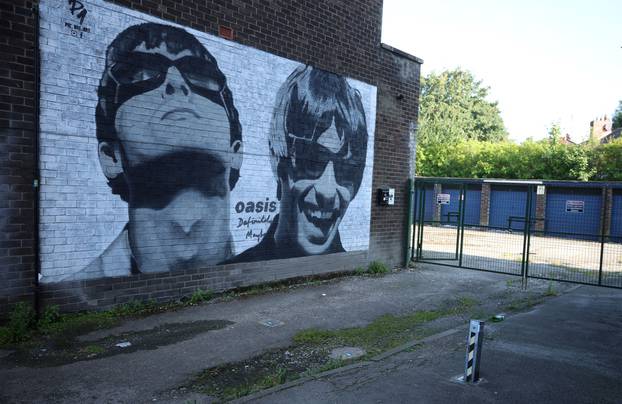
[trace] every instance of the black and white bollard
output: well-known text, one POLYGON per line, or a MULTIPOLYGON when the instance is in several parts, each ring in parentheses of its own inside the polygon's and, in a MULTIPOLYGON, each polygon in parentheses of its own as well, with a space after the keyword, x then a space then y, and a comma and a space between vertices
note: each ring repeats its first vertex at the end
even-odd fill
POLYGON ((477 383, 479 380, 479 371, 482 345, 484 334, 484 321, 476 320, 471 320, 469 330, 467 341, 467 346, 465 366, 464 381, 466 383, 477 383))

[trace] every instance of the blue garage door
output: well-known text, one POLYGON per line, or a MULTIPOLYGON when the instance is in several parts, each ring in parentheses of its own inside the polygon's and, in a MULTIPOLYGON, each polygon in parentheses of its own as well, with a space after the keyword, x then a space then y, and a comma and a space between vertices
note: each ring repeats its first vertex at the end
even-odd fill
POLYGON ((610 229, 611 241, 618 242, 622 242, 622 190, 614 190, 612 202, 611 226, 610 229))
MULTIPOLYGON (((525 227, 524 219, 526 210, 528 187, 504 186, 493 185, 491 188, 489 226, 492 227, 516 230, 523 230, 525 227)), ((534 190, 532 197, 532 211, 531 217, 535 218, 535 208, 536 194, 534 190)))
MULTIPOLYGON (((467 188, 466 192, 465 215, 465 225, 479 225, 480 217, 480 207, 481 191, 478 185, 477 188, 471 187, 467 188)), ((441 205, 441 222, 444 223, 457 224, 458 220, 460 189, 458 188, 443 188, 442 193, 449 194, 450 196, 450 204, 445 205, 441 205)))
POLYGON ((546 217, 545 226, 545 230, 548 234, 558 236, 568 236, 591 239, 600 234, 600 218, 602 206, 602 194, 600 189, 578 189, 547 187, 546 217))
POLYGON ((419 213, 419 200, 421 193, 425 192, 424 199, 425 197, 424 206, 424 221, 429 221, 433 220, 434 208, 435 201, 434 198, 434 190, 433 186, 425 186, 425 190, 421 188, 416 188, 415 201, 415 210, 414 212, 415 216, 415 220, 419 219, 418 215, 419 213))

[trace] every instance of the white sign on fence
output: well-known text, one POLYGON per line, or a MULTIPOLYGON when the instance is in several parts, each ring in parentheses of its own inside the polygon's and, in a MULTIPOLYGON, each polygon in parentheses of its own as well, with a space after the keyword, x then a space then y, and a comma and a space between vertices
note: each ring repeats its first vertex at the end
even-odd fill
POLYGON ((565 209, 566 207, 566 212, 571 213, 583 213, 584 211, 584 201, 580 200, 567 200, 566 202, 565 209))
POLYGON ((450 203, 450 194, 437 194, 437 204, 445 205, 449 205, 450 203))

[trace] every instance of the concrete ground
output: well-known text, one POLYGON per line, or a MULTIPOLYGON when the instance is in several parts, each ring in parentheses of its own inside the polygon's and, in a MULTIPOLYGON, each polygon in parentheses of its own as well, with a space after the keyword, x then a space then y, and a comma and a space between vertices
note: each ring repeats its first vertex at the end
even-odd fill
MULTIPOLYGON (((416 270, 395 273, 379 278, 349 277, 315 285, 203 305, 129 321, 112 329, 98 331, 81 337, 81 341, 95 341, 101 338, 125 335, 204 320, 225 320, 233 323, 223 328, 203 332, 186 339, 159 344, 102 358, 78 361, 60 366, 19 364, 0 352, 0 403, 92 402, 123 403, 170 401, 166 393, 187 382, 203 369, 249 358, 266 350, 290 346, 292 336, 301 330, 313 327, 333 329, 366 325, 382 314, 402 314, 438 308, 449 299, 470 296, 486 301, 523 293, 514 285, 518 277, 438 266, 418 265, 416 270)), ((611 400, 622 392, 618 384, 609 382, 621 376, 622 349, 616 345, 622 326, 622 291, 582 287, 570 294, 550 299, 534 312, 518 315, 490 328, 493 339, 485 343, 482 374, 488 381, 476 387, 466 387, 450 381, 462 370, 465 335, 458 333, 410 352, 404 352, 353 371, 339 372, 332 377, 297 386, 267 397, 254 397, 263 402, 349 402, 445 401, 456 398, 481 397, 485 399, 533 397, 543 402, 552 397, 573 398, 598 397, 611 400)), ((530 280, 530 289, 544 291, 549 282, 530 280)), ((555 287, 561 292, 570 287, 567 283, 555 287)), ((189 397, 179 397, 172 400, 186 403, 189 397)), ((198 402, 210 402, 210 398, 198 396, 198 402)))
POLYGON ((360 368, 338 373, 252 400, 258 403, 401 403, 405 402, 432 403, 528 402, 535 403, 622 403, 622 343, 622 291, 582 286, 571 292, 551 300, 529 312, 515 315, 500 323, 487 324, 480 369, 483 380, 478 385, 465 385, 455 379, 463 372, 467 326, 460 332, 360 368))

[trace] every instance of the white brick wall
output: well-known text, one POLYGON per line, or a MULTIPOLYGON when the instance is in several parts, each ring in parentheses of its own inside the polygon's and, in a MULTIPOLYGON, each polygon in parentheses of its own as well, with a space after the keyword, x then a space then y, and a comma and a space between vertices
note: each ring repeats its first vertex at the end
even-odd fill
MULTIPOLYGON (((128 220, 127 205, 117 196, 112 194, 99 164, 95 131, 95 108, 97 100, 97 88, 103 69, 105 48, 124 28, 143 22, 164 22, 155 18, 97 0, 83 2, 88 12, 83 24, 91 30, 80 38, 71 35, 64 22, 78 23, 78 19, 71 16, 66 0, 43 0, 40 5, 41 87, 41 156, 41 270, 44 282, 54 282, 79 271, 100 254, 119 233, 128 220)), ((234 240, 235 253, 240 253, 258 241, 244 239, 248 228, 238 228, 239 219, 258 215, 236 214, 234 207, 238 201, 276 201, 276 183, 270 166, 267 136, 277 90, 299 63, 194 30, 182 27, 197 38, 217 60, 232 92, 243 130, 244 156, 240 180, 231 194, 231 230, 234 240)), ((339 227, 343 246, 347 251, 368 250, 376 104, 376 87, 348 78, 349 84, 361 93, 365 110, 369 137, 366 163, 362 185, 339 227)), ((255 232, 266 231, 269 224, 251 226, 255 232)))

